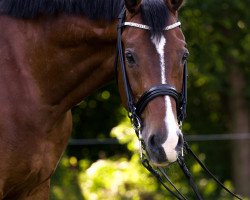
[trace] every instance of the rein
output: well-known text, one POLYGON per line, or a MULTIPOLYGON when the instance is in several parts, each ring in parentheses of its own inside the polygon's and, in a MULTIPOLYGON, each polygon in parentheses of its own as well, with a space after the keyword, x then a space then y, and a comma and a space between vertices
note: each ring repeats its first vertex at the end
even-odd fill
MULTIPOLYGON (((157 85, 152 87, 142 95, 139 99, 137 103, 135 103, 129 82, 126 71, 122 41, 122 33, 123 29, 127 26, 138 28, 146 30, 150 30, 149 26, 132 22, 125 22, 125 18, 126 14, 124 8, 118 17, 117 36, 117 48, 114 66, 115 66, 115 72, 117 75, 118 65, 118 59, 120 61, 120 65, 122 76, 123 83, 126 96, 127 100, 128 116, 135 131, 139 140, 140 157, 142 164, 149 172, 155 176, 165 189, 169 191, 176 199, 181 200, 188 200, 176 187, 169 178, 165 170, 161 167, 157 167, 157 169, 150 165, 150 163, 147 157, 147 154, 141 131, 142 127, 141 117, 140 119, 141 114, 149 102, 155 98, 159 96, 164 96, 168 95, 174 98, 176 102, 177 112, 177 117, 180 127, 186 116, 187 92, 187 80, 188 74, 187 63, 186 61, 184 65, 183 80, 182 89, 181 93, 177 92, 175 88, 168 84, 163 84, 157 85), (167 185, 164 180, 165 179, 176 192, 172 191, 167 185)), ((180 167, 188 180, 190 185, 196 196, 196 199, 201 200, 203 199, 202 195, 200 194, 191 174, 188 169, 184 161, 184 155, 179 155, 177 161, 180 167)), ((184 137, 184 147, 187 153, 190 153, 203 169, 225 190, 233 196, 238 199, 242 199, 227 188, 211 173, 190 148, 184 137)), ((164 28, 165 31, 170 30, 180 26, 181 22, 177 22, 164 28)))

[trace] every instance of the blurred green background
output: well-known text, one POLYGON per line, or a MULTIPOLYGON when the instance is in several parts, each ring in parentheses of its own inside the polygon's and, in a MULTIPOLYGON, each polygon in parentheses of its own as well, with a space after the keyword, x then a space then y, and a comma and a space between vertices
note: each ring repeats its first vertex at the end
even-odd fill
MULTIPOLYGON (((183 131, 186 135, 190 134, 194 135, 236 133, 249 133, 250 111, 249 101, 250 97, 250 34, 249 30, 250 20, 249 0, 205 0, 201 1, 195 0, 188 0, 179 13, 180 19, 190 52, 189 65, 188 100, 188 116, 183 126, 183 131)), ((109 140, 115 144, 69 145, 52 180, 50 200, 85 200, 106 199, 122 200, 129 199, 133 200, 146 199, 173 199, 142 166, 139 161, 137 139, 126 117, 126 111, 120 106, 120 100, 115 83, 111 84, 89 97, 72 110, 74 123, 72 139, 91 139, 96 138, 101 141, 105 138, 117 138, 119 143, 109 140)), ((249 139, 240 140, 200 141, 190 142, 191 147, 225 185, 246 197, 250 197, 250 143, 249 139)), ((233 199, 214 183, 190 157, 186 156, 187 164, 193 174, 197 184, 206 199, 233 199)), ((168 174, 179 189, 190 199, 194 199, 193 194, 185 178, 177 165, 173 164, 169 168, 168 174)))

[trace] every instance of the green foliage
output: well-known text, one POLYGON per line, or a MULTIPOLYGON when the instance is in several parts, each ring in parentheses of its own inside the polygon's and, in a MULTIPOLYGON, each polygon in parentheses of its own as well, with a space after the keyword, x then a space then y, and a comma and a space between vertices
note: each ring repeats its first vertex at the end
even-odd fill
MULTIPOLYGON (((66 199, 70 200, 81 199, 93 200, 106 199, 122 200, 126 199, 137 200, 150 199, 155 200, 168 199, 172 199, 171 195, 161 187, 155 178, 141 165, 138 151, 138 141, 131 127, 127 118, 111 131, 112 137, 117 137, 122 144, 126 144, 128 148, 133 154, 133 156, 129 158, 123 157, 119 158, 116 156, 109 159, 100 159, 91 164, 85 159, 78 162, 75 157, 63 158, 55 176, 53 180, 51 199, 60 200, 66 199)), ((218 190, 217 185, 211 180, 205 177, 200 166, 189 161, 188 162, 189 168, 205 198, 209 200, 218 199, 230 199, 227 193, 218 190)), ((194 195, 190 189, 184 176, 176 164, 174 164, 168 167, 167 172, 171 179, 182 192, 188 197, 194 199, 194 195)), ((232 189, 232 185, 230 181, 225 181, 227 186, 232 189)), ((205 159, 205 155, 200 153, 200 158, 204 161, 205 159)), ((193 146, 194 151, 198 151, 198 146, 193 146)))
MULTIPOLYGON (((114 82, 105 87, 100 91, 92 95, 88 98, 84 100, 81 104, 72 109, 73 117, 73 129, 72 136, 74 139, 85 138, 98 138, 96 139, 110 138, 110 130, 119 123, 124 116, 125 115, 123 110, 121 107, 120 98, 115 84, 114 82)), ((67 150, 67 156, 74 156, 78 159, 84 158, 89 159, 93 161, 101 157, 109 157, 115 154, 127 154, 126 148, 120 145, 113 145, 111 152, 109 146, 92 145, 94 146, 85 146, 79 150, 79 147, 69 146, 67 150)))
POLYGON ((78 180, 79 172, 77 160, 75 157, 67 158, 69 157, 65 156, 61 159, 60 165, 58 166, 57 170, 52 179, 51 185, 51 192, 50 199, 53 200, 79 200, 83 199, 82 196, 78 180))
POLYGON ((138 163, 138 156, 134 155, 129 162, 127 159, 122 158, 117 160, 100 160, 91 165, 91 166, 85 173, 80 176, 81 186, 84 192, 85 199, 112 199, 116 200, 125 199, 131 199, 135 200, 139 199, 144 196, 147 197, 152 197, 157 186, 154 179, 146 174, 144 170, 138 163))
MULTIPOLYGON (((189 93, 188 120, 192 126, 189 130, 198 133, 202 131, 204 133, 219 132, 221 133, 231 129, 231 124, 227 124, 230 120, 228 110, 228 98, 232 94, 229 86, 230 80, 230 75, 232 68, 241 68, 245 73, 246 80, 250 81, 249 64, 250 66, 249 53, 249 27, 250 15, 248 9, 249 1, 242 0, 234 1, 223 0, 219 2, 215 0, 205 1, 201 2, 197 0, 189 0, 180 12, 180 15, 185 35, 187 40, 190 53, 189 66, 189 93), (210 128, 204 128, 208 123, 210 128), (198 121, 196 119, 204 119, 198 121)), ((245 94, 249 96, 249 86, 245 94)))

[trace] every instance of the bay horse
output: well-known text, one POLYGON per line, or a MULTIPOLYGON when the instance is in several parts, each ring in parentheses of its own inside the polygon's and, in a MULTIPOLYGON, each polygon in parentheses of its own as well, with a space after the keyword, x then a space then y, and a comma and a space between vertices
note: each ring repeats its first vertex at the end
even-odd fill
MULTIPOLYGON (((125 18, 127 23, 123 28, 121 38, 126 74, 134 101, 137 102, 143 94, 153 86, 161 84, 170 85, 173 89, 181 93, 183 81, 183 68, 188 54, 184 36, 178 24, 178 9, 182 6, 183 0, 59 0, 0 0, 0 102, 1 106, 0 113, 0 200, 43 200, 49 198, 50 179, 67 145, 72 130, 72 118, 70 109, 81 101, 91 93, 113 79, 113 64, 116 56, 115 51, 116 47, 118 16, 125 6, 125 18), (170 26, 169 30, 163 29, 170 26)), ((141 110, 140 119, 142 123, 141 136, 145 144, 151 163, 156 166, 163 166, 176 160, 183 146, 182 134, 178 124, 177 107, 177 102, 173 95, 162 95, 150 100, 141 110)), ((117 68, 117 80, 121 98, 124 106, 128 107, 122 69, 117 68)))

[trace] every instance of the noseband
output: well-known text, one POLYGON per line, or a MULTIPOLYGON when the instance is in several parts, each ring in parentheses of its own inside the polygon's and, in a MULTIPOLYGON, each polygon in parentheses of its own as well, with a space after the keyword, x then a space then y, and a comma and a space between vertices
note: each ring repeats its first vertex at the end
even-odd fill
MULTIPOLYGON (((149 102, 155 98, 159 96, 169 96, 173 98, 176 103, 177 117, 179 125, 181 125, 186 116, 187 92, 187 79, 188 75, 187 68, 187 61, 184 65, 183 77, 182 90, 180 93, 172 86, 168 84, 162 84, 153 86, 141 96, 137 102, 135 103, 130 85, 128 79, 126 71, 124 59, 124 55, 122 43, 122 30, 127 26, 148 30, 150 30, 150 27, 146 25, 130 22, 125 22, 125 10, 124 8, 118 18, 117 37, 117 48, 115 60, 115 72, 117 77, 118 58, 120 60, 120 64, 124 88, 126 95, 127 101, 128 115, 131 121, 131 123, 139 139, 140 151, 140 157, 143 165, 149 172, 155 176, 165 189, 169 191, 176 199, 183 200, 188 200, 175 186, 171 181, 163 168, 159 167, 158 166, 156 171, 150 164, 146 156, 147 152, 141 134, 142 127, 141 118, 140 118, 143 111, 149 102), (163 178, 165 178, 178 194, 172 191, 164 182, 163 178), (160 176, 159 172, 162 174, 160 176)), ((191 187, 195 193, 196 199, 201 200, 203 199, 196 186, 191 174, 185 164, 184 161, 183 155, 180 155, 177 160, 180 167, 188 180, 191 187)), ((188 145, 186 141, 184 141, 184 146, 187 152, 191 154, 208 175, 212 177, 221 187, 233 196, 238 199, 242 199, 227 188, 212 174, 193 152, 188 145)), ((180 26, 181 22, 177 22, 164 28, 167 31, 175 28, 180 26)))

